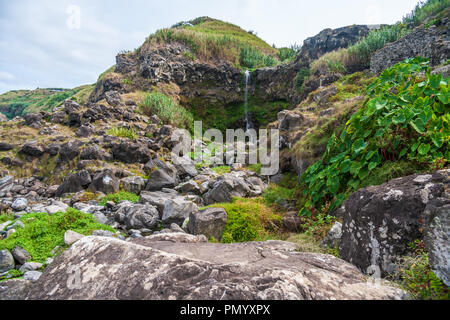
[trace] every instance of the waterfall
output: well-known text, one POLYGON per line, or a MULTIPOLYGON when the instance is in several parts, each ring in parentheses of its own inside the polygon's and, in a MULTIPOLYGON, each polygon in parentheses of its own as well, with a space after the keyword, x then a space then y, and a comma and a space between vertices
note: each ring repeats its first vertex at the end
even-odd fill
POLYGON ((246 126, 245 131, 248 131, 248 129, 252 128, 252 125, 249 119, 248 114, 248 86, 250 79, 250 71, 248 70, 246 70, 244 75, 245 79, 245 120, 246 126))

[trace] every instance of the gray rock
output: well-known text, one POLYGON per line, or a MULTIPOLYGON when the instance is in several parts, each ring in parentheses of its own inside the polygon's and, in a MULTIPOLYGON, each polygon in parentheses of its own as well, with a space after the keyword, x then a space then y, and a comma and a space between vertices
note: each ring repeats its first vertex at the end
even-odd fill
POLYGON ((13 202, 11 206, 12 209, 16 211, 20 211, 25 210, 28 204, 28 202, 26 198, 16 198, 13 202))
POLYGON ((92 232, 92 236, 96 236, 109 237, 114 237, 114 233, 110 232, 112 231, 104 230, 95 230, 92 232))
POLYGON ((380 186, 373 186, 361 189, 352 194, 343 205, 344 215, 343 213, 342 235, 339 247, 340 257, 345 260, 355 265, 364 272, 371 273, 380 271, 381 277, 396 271, 398 258, 409 252, 408 244, 418 239, 423 239, 422 226, 420 222, 425 220, 425 208, 430 201, 444 196, 444 189, 448 188, 450 170, 442 170, 429 175, 414 175, 393 180, 380 186))
POLYGON ((10 252, 7 250, 0 250, 0 273, 6 272, 14 268, 15 264, 14 263, 14 259, 10 252))
POLYGON ((189 157, 185 156, 183 157, 179 157, 172 155, 172 161, 180 177, 183 178, 188 176, 191 177, 195 177, 198 173, 197 169, 196 169, 194 161, 189 157))
POLYGON ((28 271, 24 273, 23 278, 24 280, 28 280, 34 283, 34 282, 38 281, 42 274, 42 272, 36 271, 28 271))
POLYGON ((149 204, 134 204, 130 202, 125 202, 120 204, 118 210, 114 214, 115 220, 122 224, 128 229, 140 229, 145 228, 152 229, 156 226, 159 219, 159 215, 158 211, 156 207, 149 204))
POLYGON ((172 223, 175 223, 181 225, 186 218, 192 213, 198 211, 198 207, 193 202, 178 198, 168 200, 166 203, 165 202, 162 218, 163 223, 169 225, 172 223))
POLYGON ((201 190, 197 183, 195 181, 191 180, 184 183, 183 183, 176 187, 176 190, 182 193, 186 193, 197 194, 197 195, 201 194, 201 190))
POLYGON ((26 262, 26 263, 22 265, 18 270, 24 273, 28 271, 34 271, 39 269, 42 268, 43 265, 41 263, 35 262, 26 262))
POLYGON ((102 192, 106 194, 119 192, 120 188, 120 184, 119 180, 116 176, 114 171, 110 169, 107 169, 95 174, 90 185, 88 189, 92 192, 96 192, 98 191, 102 192))
POLYGON ((66 193, 72 193, 84 190, 86 188, 87 188, 92 181, 90 173, 86 170, 82 170, 66 177, 63 182, 57 189, 55 192, 56 197, 60 197, 66 193))
POLYGON ((145 191, 159 191, 165 188, 174 188, 178 183, 177 172, 174 166, 164 163, 158 159, 154 161, 155 165, 158 169, 152 171, 149 177, 149 180, 146 186, 145 191))
POLYGON ((327 247, 334 248, 338 246, 342 235, 342 224, 338 222, 335 222, 331 228, 329 232, 326 237, 322 240, 321 245, 327 247))
POLYGON ((385 283, 369 283, 355 267, 331 255, 296 252, 296 244, 278 241, 227 244, 199 242, 177 242, 178 238, 187 240, 188 236, 195 238, 199 237, 180 233, 158 235, 126 241, 103 237, 87 237, 82 239, 60 255, 45 271, 28 295, 28 299, 76 299, 99 300, 107 299, 210 300, 228 299, 233 300, 270 300, 289 299, 293 300, 350 299, 376 300, 381 299, 401 299, 405 297, 404 292, 385 283), (74 277, 68 268, 77 270, 81 278, 74 287, 65 285, 74 277))
POLYGON ((69 246, 86 236, 83 235, 78 233, 71 230, 67 230, 64 235, 64 240, 65 244, 69 246))
POLYGON ((17 262, 22 265, 26 263, 27 261, 31 259, 31 258, 30 254, 26 250, 19 246, 15 246, 11 252, 12 255, 17 262))
POLYGON ((156 191, 152 192, 146 191, 142 191, 140 195, 140 199, 139 202, 143 204, 149 204, 154 206, 157 207, 159 214, 160 212, 160 217, 162 217, 165 203, 170 199, 181 198, 177 193, 169 193, 161 191, 156 191))
POLYGON ((127 177, 120 180, 120 184, 125 191, 133 193, 138 194, 145 188, 146 180, 141 177, 137 176, 129 176, 131 177, 127 177))
POLYGON ((429 201, 425 210, 424 231, 425 231, 424 242, 428 253, 430 265, 435 274, 448 286, 450 286, 450 215, 450 197, 445 198, 443 197, 429 201))
POLYGON ((23 145, 20 151, 22 153, 25 155, 27 155, 33 157, 39 157, 43 155, 44 151, 42 147, 38 145, 37 144, 34 140, 33 142, 29 142, 23 145))
POLYGON ((45 212, 46 212, 50 215, 60 212, 66 212, 69 207, 68 205, 64 203, 59 201, 56 201, 52 203, 54 204, 45 207, 45 212))
POLYGON ((6 230, 7 231, 13 229, 21 228, 25 228, 25 226, 23 222, 21 221, 17 221, 7 227, 6 230))
POLYGON ((4 281, 0 282, 0 300, 25 300, 29 291, 31 287, 32 283, 31 281, 20 279, 11 279, 4 281))
POLYGON ((189 221, 187 227, 188 232, 195 235, 203 234, 208 238, 215 237, 213 238, 217 240, 221 240, 222 236, 223 230, 226 225, 228 218, 226 211, 222 208, 209 208, 199 211, 191 212, 189 216, 189 221))

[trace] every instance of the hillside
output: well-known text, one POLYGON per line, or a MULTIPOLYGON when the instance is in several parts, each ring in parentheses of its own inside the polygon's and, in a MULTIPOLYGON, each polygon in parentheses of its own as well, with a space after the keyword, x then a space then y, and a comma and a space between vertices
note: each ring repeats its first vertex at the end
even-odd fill
POLYGON ((71 89, 39 89, 31 91, 13 91, 0 96, 0 104, 11 119, 0 124, 0 299, 184 299, 355 300, 450 300, 449 248, 450 166, 450 11, 449 0, 427 0, 395 25, 355 25, 325 30, 305 40, 300 50, 272 47, 257 36, 234 25, 205 16, 152 33, 137 50, 117 54, 116 64, 101 74, 95 84, 71 89), (203 120, 203 129, 256 128, 278 129, 279 139, 263 144, 264 137, 246 143, 218 146, 218 138, 193 136, 193 120, 203 120), (271 151, 279 151, 279 171, 268 175, 262 162, 271 151), (183 141, 195 138, 194 147, 177 154, 179 128, 189 129, 183 141), (244 164, 228 160, 229 151, 245 144, 244 164), (82 271, 75 290, 67 284, 72 276, 67 267, 82 271), (249 163, 255 145, 259 163, 249 163))
POLYGON ((0 95, 0 112, 6 115, 10 120, 16 116, 22 116, 28 113, 43 111, 52 111, 54 108, 59 106, 67 99, 78 101, 81 103, 85 103, 93 88, 89 84, 72 89, 51 88, 31 90, 14 90, 0 95))

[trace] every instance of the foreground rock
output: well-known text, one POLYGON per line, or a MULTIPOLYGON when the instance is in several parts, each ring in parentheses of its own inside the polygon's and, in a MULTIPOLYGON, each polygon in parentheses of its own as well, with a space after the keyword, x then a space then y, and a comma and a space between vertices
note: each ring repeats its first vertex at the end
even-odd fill
POLYGON ((423 228, 427 228, 429 236, 425 238, 426 245, 432 247, 433 256, 443 264, 440 269, 446 269, 448 274, 448 259, 449 253, 448 231, 446 236, 444 230, 449 230, 448 206, 442 207, 450 201, 450 196, 448 192, 450 184, 450 170, 443 170, 427 175, 414 175, 393 180, 383 185, 364 188, 352 194, 344 204, 343 208, 343 215, 342 236, 339 247, 341 258, 352 263, 365 272, 370 273, 380 271, 382 276, 395 272, 397 259, 408 253, 408 243, 424 239, 423 228), (432 239, 436 240, 434 245, 428 244, 426 239, 432 239), (435 223, 423 223, 431 219, 435 223), (426 209, 433 205, 433 209, 426 209), (433 217, 427 218, 432 213, 433 217))
POLYGON ((130 242, 104 237, 86 237, 78 241, 68 250, 63 253, 48 267, 29 293, 28 299, 223 299, 368 299, 402 299, 405 293, 397 289, 383 285, 367 283, 365 277, 353 266, 332 256, 327 255, 295 252, 296 244, 279 241, 231 244, 205 243, 207 242, 187 243, 174 242, 173 235, 179 238, 196 237, 180 233, 158 235, 134 240, 130 242), (162 237, 168 241, 158 241, 162 237))

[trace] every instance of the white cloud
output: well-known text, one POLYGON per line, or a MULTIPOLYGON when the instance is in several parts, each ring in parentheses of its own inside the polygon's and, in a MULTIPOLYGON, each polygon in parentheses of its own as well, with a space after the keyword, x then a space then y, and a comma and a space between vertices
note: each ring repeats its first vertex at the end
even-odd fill
POLYGON ((0 69, 0 80, 6 80, 6 81, 10 80, 14 80, 15 78, 16 77, 12 74, 8 72, 2 71, 0 69))
POLYGON ((369 24, 379 24, 382 20, 382 16, 380 7, 376 5, 369 5, 367 8, 367 16, 366 23, 369 24))

